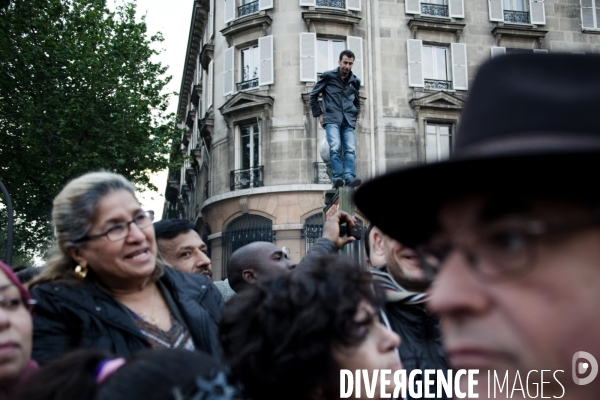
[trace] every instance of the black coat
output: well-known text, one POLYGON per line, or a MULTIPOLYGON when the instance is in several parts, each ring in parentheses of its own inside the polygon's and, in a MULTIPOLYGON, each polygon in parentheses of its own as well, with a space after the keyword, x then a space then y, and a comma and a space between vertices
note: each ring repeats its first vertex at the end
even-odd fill
MULTIPOLYGON (((413 369, 420 369, 423 373, 425 369, 447 370, 447 361, 442 346, 438 320, 435 316, 429 315, 421 304, 404 304, 400 302, 386 302, 385 307, 385 312, 389 321, 391 329, 401 337, 401 344, 399 348, 400 357, 408 376, 413 369)), ((437 393, 437 388, 435 384, 430 387, 430 393, 437 393)), ((411 398, 407 392, 407 399, 411 398)), ((448 399, 444 395, 441 399, 448 399)), ((420 377, 422 382, 422 374, 420 377)))
POLYGON ((323 113, 318 101, 319 94, 322 93, 323 101, 323 105, 325 109, 324 116, 324 124, 336 124, 341 125, 345 117, 350 126, 354 128, 360 108, 360 100, 359 95, 360 81, 351 71, 349 80, 345 83, 339 72, 339 66, 337 69, 324 72, 321 76, 320 80, 316 83, 310 94, 309 99, 313 117, 317 117, 323 113))
MULTIPOLYGON (((32 358, 40 363, 45 363, 76 348, 90 348, 107 351, 117 356, 125 357, 141 349, 150 348, 150 344, 137 327, 130 313, 121 303, 93 284, 46 282, 34 287, 31 292, 37 302, 34 312, 33 350, 32 358)), ((215 355, 219 354, 218 339, 218 326, 223 306, 223 298, 207 276, 200 274, 187 274, 165 267, 165 273, 159 280, 161 288, 167 291, 172 299, 171 310, 189 330, 192 338, 197 349, 215 355)))

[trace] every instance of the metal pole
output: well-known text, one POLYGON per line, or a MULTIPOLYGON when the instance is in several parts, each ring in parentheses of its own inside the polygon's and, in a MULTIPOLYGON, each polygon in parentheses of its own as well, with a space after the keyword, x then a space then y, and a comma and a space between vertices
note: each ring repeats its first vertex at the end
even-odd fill
POLYGON ((7 213, 7 228, 6 251, 6 264, 11 265, 12 261, 13 232, 13 225, 14 221, 13 210, 11 199, 8 192, 3 184, 0 180, 0 189, 2 192, 6 201, 7 213))

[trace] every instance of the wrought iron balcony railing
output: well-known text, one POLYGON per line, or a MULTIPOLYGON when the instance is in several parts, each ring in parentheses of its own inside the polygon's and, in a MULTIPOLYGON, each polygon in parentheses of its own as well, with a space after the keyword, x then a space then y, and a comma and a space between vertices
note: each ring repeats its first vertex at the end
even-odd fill
POLYGON ((504 13, 504 22, 523 23, 528 24, 529 22, 529 12, 515 11, 510 11, 505 10, 504 13))
POLYGON ((424 85, 425 89, 434 90, 452 90, 452 81, 440 80, 428 79, 424 79, 424 85))
POLYGON ((264 186, 264 166, 258 166, 258 167, 247 169, 241 170, 236 170, 230 171, 230 191, 245 189, 264 186))
POLYGON ((427 3, 421 3, 421 14, 424 15, 440 17, 448 17, 448 6, 444 5, 433 4, 427 3))
POLYGON ((319 7, 329 7, 345 9, 345 0, 317 0, 316 2, 316 6, 319 7))
POLYGON ((254 13, 257 13, 259 10, 259 1, 257 0, 255 1, 238 7, 238 17, 240 17, 254 13))
POLYGON ((237 83, 237 90, 239 91, 248 89, 252 88, 257 87, 259 82, 258 78, 254 78, 256 79, 253 79, 237 83))
POLYGON ((314 162, 314 172, 315 170, 314 183, 317 184, 327 184, 331 183, 330 168, 328 172, 328 167, 326 163, 320 162, 314 162))

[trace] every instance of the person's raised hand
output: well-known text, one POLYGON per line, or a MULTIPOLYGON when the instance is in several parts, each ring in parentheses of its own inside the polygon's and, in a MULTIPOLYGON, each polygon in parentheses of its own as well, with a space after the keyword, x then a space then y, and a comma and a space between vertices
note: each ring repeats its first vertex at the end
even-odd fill
POLYGON ((340 237, 340 224, 345 223, 353 227, 356 225, 356 219, 345 212, 340 210, 330 217, 325 223, 323 230, 323 237, 328 239, 332 241, 339 250, 345 245, 356 240, 353 236, 340 237))

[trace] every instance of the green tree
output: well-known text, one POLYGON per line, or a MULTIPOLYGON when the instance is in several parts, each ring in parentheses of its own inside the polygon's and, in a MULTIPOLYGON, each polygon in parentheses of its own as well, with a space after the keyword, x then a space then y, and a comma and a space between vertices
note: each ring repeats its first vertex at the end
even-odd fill
POLYGON ((105 0, 14 0, 0 10, 0 177, 10 193, 15 210, 15 235, 19 240, 16 247, 30 251, 45 248, 51 236, 49 221, 53 198, 69 180, 88 171, 103 169, 121 173, 141 188, 155 189, 148 179, 150 174, 168 167, 171 141, 179 135, 174 126, 174 116, 166 113, 169 94, 163 91, 171 77, 165 77, 166 68, 151 58, 158 53, 155 49, 163 39, 160 33, 148 36, 144 18, 136 22, 135 1, 127 0, 113 11, 107 9, 105 0))

